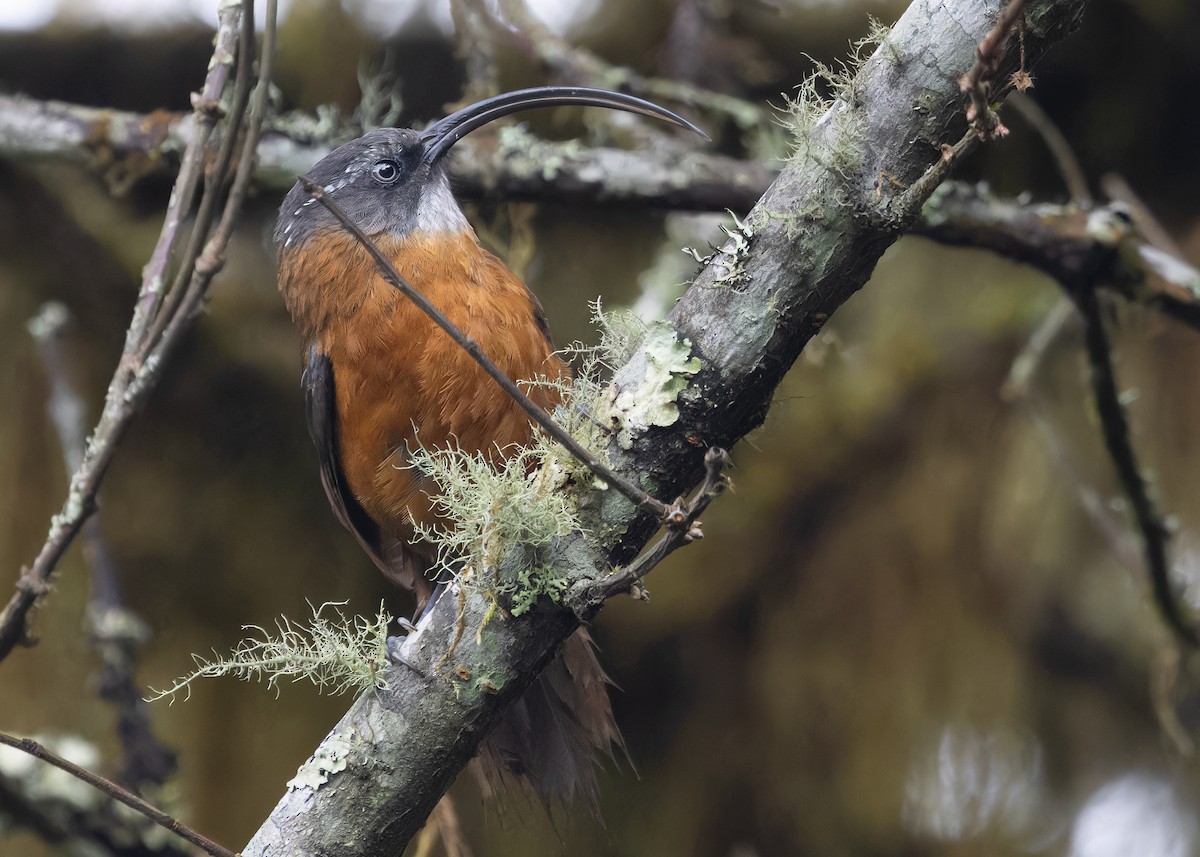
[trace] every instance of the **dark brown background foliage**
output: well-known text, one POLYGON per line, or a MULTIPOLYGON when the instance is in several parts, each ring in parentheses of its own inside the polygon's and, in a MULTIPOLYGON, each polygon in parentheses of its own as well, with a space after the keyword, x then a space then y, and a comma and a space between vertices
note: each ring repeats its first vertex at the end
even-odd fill
MULTIPOLYGON (((909 237, 887 253, 870 284, 826 326, 786 381, 766 425, 735 451, 734 489, 706 514, 705 541, 675 555, 651 581, 652 603, 614 602, 596 623, 634 765, 607 763, 602 781, 603 826, 585 813, 483 805, 469 781, 455 787, 469 836, 480 854, 911 854, 1122 853, 1083 850, 1083 808, 1115 793, 1132 816, 1109 831, 1139 833, 1146 857, 1200 849, 1193 807, 1200 791, 1195 769, 1165 738, 1152 707, 1169 642, 1147 600, 1133 535, 1099 527, 1080 497, 1122 510, 1091 412, 1077 328, 1057 339, 1024 402, 1004 402, 999 392, 1013 359, 1058 294, 1048 279, 981 251, 947 249, 909 237), (1156 828, 1174 832, 1182 850, 1149 850, 1156 828)), ((190 666, 189 653, 226 649, 243 636, 239 626, 307 615, 309 603, 347 600, 354 611, 407 610, 328 512, 303 422, 297 340, 276 293, 268 235, 279 193, 253 198, 211 302, 120 452, 102 494, 104 522, 128 601, 155 629, 139 678, 159 687, 190 666)), ((46 387, 25 323, 45 300, 62 300, 76 316, 69 341, 77 381, 98 409, 170 182, 151 178, 115 199, 97 177, 75 167, 0 161, 0 484, 0 592, 34 554, 63 495, 62 460, 44 411, 46 387)), ((1200 12, 1192 0, 1098 1, 1077 34, 1042 64, 1033 94, 1060 125, 1092 179, 1117 171, 1137 189, 1193 262, 1200 260, 1200 121, 1188 101, 1200 87, 1200 12)), ((278 698, 256 686, 226 680, 203 683, 188 702, 153 707, 155 727, 180 754, 176 810, 209 835, 235 848, 258 826, 293 773, 347 704, 289 685, 278 698)), ((866 32, 868 13, 890 21, 903 3, 738 3, 716 36, 681 45, 670 37, 675 3, 607 0, 570 35, 615 63, 681 76, 775 105, 811 68, 804 54, 833 61, 866 32)), ((636 300, 639 274, 670 254, 663 212, 596 206, 479 204, 471 213, 506 248, 519 250, 559 342, 589 338, 587 302, 600 293, 609 307, 636 300)), ((210 31, 95 31, 57 24, 37 33, 0 35, 0 88, 40 97, 137 110, 185 109, 209 54, 210 31)), ((1132 407, 1136 443, 1150 468, 1161 504, 1179 519, 1174 556, 1195 589, 1200 580, 1200 339, 1145 310, 1121 308, 1113 315, 1122 384, 1139 395, 1132 407)), ((461 72, 449 40, 417 22, 396 33, 373 33, 342 4, 302 0, 282 23, 277 81, 287 105, 355 107, 359 61, 387 62, 400 80, 407 120, 433 117, 460 94, 461 72)), ((77 733, 113 751, 112 711, 92 692, 97 666, 80 632, 85 578, 77 549, 68 556, 55 595, 36 620, 41 644, 0 664, 0 728, 25 733, 77 733)), ((1016 116, 1005 116, 1013 134, 973 158, 962 177, 985 179, 1002 192, 1062 200, 1063 188, 1039 138, 1016 116)), ((535 81, 538 73, 515 51, 502 62, 508 85, 535 81)), ((0 854, 39 853, 31 834, 0 834, 0 854)), ((720 142, 738 154, 736 133, 720 142)))

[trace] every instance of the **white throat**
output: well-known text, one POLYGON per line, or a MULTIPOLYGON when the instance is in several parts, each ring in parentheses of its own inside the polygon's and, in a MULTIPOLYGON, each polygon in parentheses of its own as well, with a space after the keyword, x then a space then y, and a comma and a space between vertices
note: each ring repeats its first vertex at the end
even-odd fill
POLYGON ((423 191, 417 213, 416 229, 429 233, 446 232, 462 232, 468 228, 468 223, 451 192, 446 175, 442 172, 437 178, 429 183, 423 191))

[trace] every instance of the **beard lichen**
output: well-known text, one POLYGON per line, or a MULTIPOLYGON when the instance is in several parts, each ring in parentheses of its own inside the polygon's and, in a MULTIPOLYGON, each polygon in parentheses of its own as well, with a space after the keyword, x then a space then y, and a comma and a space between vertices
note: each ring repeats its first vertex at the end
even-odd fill
POLYGON ((281 680, 309 681, 323 694, 337 695, 347 692, 387 687, 385 679, 387 630, 392 618, 381 606, 377 617, 347 617, 340 609, 346 602, 327 602, 317 606, 309 605, 314 618, 307 625, 282 617, 276 620, 274 633, 256 625, 243 626, 243 630, 257 632, 242 641, 226 657, 213 652, 213 659, 192 655, 196 668, 161 691, 151 687, 147 702, 167 698, 172 702, 181 694, 188 699, 196 679, 233 675, 244 681, 264 682, 279 695, 281 680))
MULTIPOLYGON (((558 603, 571 583, 570 570, 556 568, 543 557, 543 550, 557 539, 588 531, 578 510, 582 492, 608 487, 548 435, 538 430, 527 447, 496 448, 483 452, 468 452, 454 448, 430 449, 417 445, 411 452, 411 466, 437 485, 430 497, 441 523, 418 528, 417 538, 436 547, 435 574, 451 576, 460 588, 477 590, 492 602, 485 623, 499 610, 515 616, 524 614, 543 596, 558 603)), ((523 385, 553 387, 561 400, 553 415, 558 425, 602 462, 609 439, 620 429, 610 418, 613 394, 607 379, 612 367, 624 363, 647 335, 647 326, 630 313, 604 313, 598 300, 593 304, 593 320, 600 333, 600 343, 591 347, 576 342, 559 352, 576 366, 573 376, 565 379, 535 378, 523 385)))

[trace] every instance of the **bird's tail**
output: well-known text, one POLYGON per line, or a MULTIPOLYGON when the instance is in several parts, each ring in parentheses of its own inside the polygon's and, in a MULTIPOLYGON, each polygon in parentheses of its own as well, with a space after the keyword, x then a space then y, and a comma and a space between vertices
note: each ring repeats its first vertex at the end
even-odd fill
MULTIPOLYGON (((557 801, 567 806, 579 798, 598 814, 598 792, 596 769, 598 750, 612 756, 617 752, 627 756, 625 745, 614 718, 607 689, 613 684, 598 661, 596 645, 584 627, 576 630, 516 703, 505 713, 470 765, 486 797, 517 791, 548 804, 557 801)), ((385 546, 383 554, 389 579, 417 592, 417 608, 413 621, 419 621, 445 591, 445 581, 432 581, 428 575, 431 560, 398 541, 385 546)))
POLYGON ((614 719, 607 689, 612 683, 598 661, 594 641, 582 627, 568 638, 560 651, 518 701, 509 710, 482 746, 471 767, 487 796, 515 787, 547 804, 554 800, 569 804, 578 799, 586 803, 594 812, 598 812, 598 789, 596 777, 597 750, 613 755, 616 750, 625 751, 624 741, 614 719))

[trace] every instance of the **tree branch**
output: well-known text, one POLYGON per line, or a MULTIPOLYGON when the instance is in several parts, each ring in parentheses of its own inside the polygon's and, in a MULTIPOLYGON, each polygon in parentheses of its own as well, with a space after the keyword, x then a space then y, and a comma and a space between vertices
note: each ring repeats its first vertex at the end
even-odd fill
POLYGON ((996 198, 981 188, 957 183, 947 183, 930 199, 913 231, 940 243, 987 249, 1042 270, 1070 291, 1101 285, 1116 289, 1129 300, 1146 305, 1200 331, 1200 272, 1183 260, 1142 240, 1121 203, 1087 209, 1071 204, 1030 204, 996 198))
POLYGON ((61 770, 99 790, 115 800, 131 808, 160 826, 177 835, 214 857, 238 857, 233 852, 207 838, 115 783, 91 772, 50 751, 39 742, 29 738, 20 738, 0 731, 0 745, 8 746, 28 754, 61 770))
MULTIPOLYGON (((459 142, 449 157, 456 187, 467 196, 617 203, 685 210, 749 209, 778 172, 765 164, 696 151, 666 139, 652 154, 604 147, 582 149, 576 141, 562 143, 539 140, 517 128, 506 128, 497 138, 484 135, 459 142)), ((174 170, 195 128, 195 115, 164 112, 138 114, 0 94, 0 157, 63 160, 86 164, 103 173, 114 190, 122 191, 142 177, 174 170)), ((349 136, 346 129, 326 127, 302 113, 274 117, 262 135, 254 163, 254 180, 263 189, 284 190, 349 136)))
MULTIPOLYGON (((1059 283, 1084 318, 1086 346, 1101 432, 1142 537, 1146 566, 1157 607, 1172 631, 1189 646, 1200 646, 1200 635, 1190 622, 1173 591, 1167 549, 1170 531, 1154 504, 1135 453, 1120 396, 1097 291, 1102 286, 1112 286, 1125 297, 1155 307, 1200 331, 1200 273, 1182 260, 1141 240, 1121 202, 1085 210, 1073 205, 1024 205, 994 198, 978 188, 949 184, 940 189, 926 206, 926 217, 917 231, 944 243, 985 248, 1041 269, 1059 283)), ((1029 370, 1022 368, 1009 386, 1021 390, 1029 370)))
POLYGON ((1072 295, 1084 319, 1086 348, 1091 371, 1091 379, 1102 435, 1124 491, 1129 500, 1135 522, 1142 536, 1144 553, 1155 603, 1169 627, 1179 640, 1194 648, 1200 647, 1200 634, 1187 616, 1174 590, 1167 550, 1170 533, 1168 526, 1154 504, 1131 441, 1131 434, 1117 384, 1110 343, 1105 329, 1098 292, 1089 282, 1072 295))
MULTIPOLYGON (((103 413, 90 437, 82 461, 73 474, 63 508, 51 521, 49 533, 35 561, 21 572, 15 592, 0 615, 0 661, 18 644, 29 639, 26 620, 31 609, 48 591, 50 578, 57 564, 93 510, 98 489, 124 433, 161 376, 166 359, 190 325, 214 275, 219 271, 249 179, 258 130, 267 105, 267 79, 260 77, 240 163, 232 178, 226 169, 214 170, 208 160, 209 143, 220 124, 226 133, 215 163, 229 168, 233 144, 253 83, 251 68, 254 46, 253 5, 247 0, 242 4, 228 2, 221 4, 215 50, 202 91, 194 96, 193 132, 168 207, 158 242, 146 267, 123 350, 105 397, 103 413), (202 184, 204 189, 196 209, 184 262, 172 286, 168 286, 167 268, 202 184), (226 110, 221 97, 231 89, 226 110), (230 70, 236 67, 236 76, 231 85, 230 70)), ((274 24, 268 20, 263 43, 268 53, 261 71, 268 72, 274 24)))
MULTIPOLYGON (((800 150, 721 250, 715 254, 670 315, 678 346, 689 349, 703 366, 675 401, 679 413, 669 426, 625 426, 607 449, 612 467, 659 496, 683 494, 703 474, 706 447, 728 447, 762 422, 777 383, 824 320, 866 281, 883 251, 912 224, 924 200, 918 193, 902 199, 879 190, 879 177, 887 173, 903 188, 916 186, 931 167, 940 176, 941 146, 962 138, 968 129, 955 81, 970 67, 979 41, 991 30, 1000 4, 983 0, 917 1, 833 104, 796 130, 800 150)), ((439 601, 404 642, 399 654, 419 669, 393 668, 386 673, 389 688, 361 697, 321 745, 243 853, 248 855, 397 853, 407 843, 508 702, 514 701, 579 621, 570 604, 590 605, 614 566, 629 563, 652 537, 658 522, 615 491, 598 491, 582 499, 592 535, 561 539, 538 558, 574 580, 563 606, 544 599, 521 618, 490 618, 488 599, 469 590, 439 601), (443 676, 434 670, 461 627, 478 631, 459 635, 443 676)), ((1026 10, 1025 57, 1030 65, 1079 23, 1084 0, 1034 0, 1026 10)), ((648 344, 615 374, 612 402, 633 394, 657 370, 648 344)), ((523 562, 524 552, 507 553, 501 564, 523 562)))

